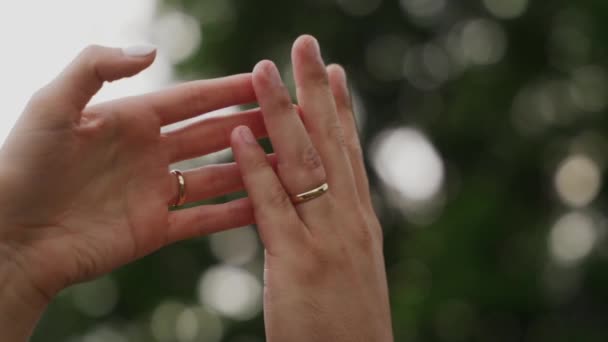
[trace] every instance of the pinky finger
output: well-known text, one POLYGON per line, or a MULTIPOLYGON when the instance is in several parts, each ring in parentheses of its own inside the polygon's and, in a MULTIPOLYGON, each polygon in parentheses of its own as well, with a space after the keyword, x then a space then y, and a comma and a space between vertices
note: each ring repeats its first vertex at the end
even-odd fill
POLYGON ((365 168, 364 159, 358 133, 350 92, 348 88, 346 73, 341 66, 334 64, 327 67, 330 85, 336 102, 339 119, 345 131, 345 136, 348 153, 357 186, 357 190, 360 200, 371 207, 371 201, 369 189, 369 182, 365 168))
POLYGON ((205 205, 192 208, 169 212, 169 223, 168 237, 169 243, 206 235, 222 231, 249 225, 254 223, 253 211, 251 201, 247 198, 244 198, 225 203, 212 205, 205 205))

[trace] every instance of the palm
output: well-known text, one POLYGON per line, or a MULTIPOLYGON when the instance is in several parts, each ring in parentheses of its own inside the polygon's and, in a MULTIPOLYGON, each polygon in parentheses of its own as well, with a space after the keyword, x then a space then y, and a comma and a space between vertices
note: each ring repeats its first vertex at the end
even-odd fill
POLYGON ((101 129, 83 142, 82 151, 78 151, 86 165, 92 166, 82 179, 84 184, 74 184, 74 199, 66 209, 69 214, 62 219, 66 231, 73 230, 79 232, 90 239, 74 238, 72 234, 65 237, 77 250, 83 251, 84 268, 88 266, 85 260, 103 260, 106 265, 95 265, 94 270, 84 270, 80 273, 94 275, 106 272, 131 260, 146 254, 167 243, 168 215, 168 203, 173 195, 170 180, 167 176, 169 157, 161 143, 159 122, 149 119, 151 115, 143 108, 134 108, 131 112, 121 116, 121 120, 111 120, 107 125, 101 125, 101 129), (90 152, 98 152, 104 157, 101 159, 90 152))
MULTIPOLYGON (((172 198, 170 179, 167 175, 169 157, 161 142, 159 120, 151 120, 149 110, 142 106, 129 106, 130 112, 125 114, 85 113, 83 119, 87 124, 72 129, 48 134, 43 129, 30 133, 32 148, 26 152, 39 158, 23 158, 32 162, 28 165, 21 165, 21 170, 28 170, 23 179, 29 180, 28 187, 37 190, 35 194, 26 194, 17 198, 32 213, 22 225, 36 231, 35 235, 45 237, 37 240, 33 249, 36 258, 53 261, 54 274, 58 277, 68 274, 79 274, 85 277, 97 276, 160 247, 167 242, 168 216, 168 202, 172 198), (62 151, 59 153, 48 153, 48 151, 62 151)), ((75 279, 56 279, 61 283, 75 279)))
MULTIPOLYGON (((213 80, 192 82, 159 92, 87 107, 89 96, 101 86, 97 77, 70 74, 91 71, 77 69, 90 64, 76 64, 51 89, 61 96, 77 89, 74 100, 60 102, 48 94, 34 98, 0 151, 0 190, 13 195, 4 203, 0 203, 0 214, 8 220, 0 230, 0 235, 13 236, 21 259, 18 263, 29 265, 24 271, 50 297, 65 286, 103 274, 174 241, 252 223, 253 219, 249 202, 244 200, 171 212, 167 209, 177 195, 176 178, 167 172, 170 163, 226 148, 229 143, 225 132, 238 125, 247 124, 257 128, 261 135, 263 124, 259 112, 243 112, 220 118, 211 118, 162 135, 160 127, 227 106, 251 102, 256 97, 251 88, 250 75, 242 75, 213 80), (73 85, 70 77, 83 78, 78 82, 93 82, 93 86, 73 85), (203 100, 199 94, 217 92, 217 96, 203 100), (75 103, 85 109, 70 114, 75 103), (85 88, 91 91, 80 98, 85 88)), ((186 178, 191 177, 188 201, 196 201, 237 190, 242 186, 237 166, 227 164, 187 171, 186 178), (220 185, 207 190, 210 179, 221 179, 220 185)), ((145 66, 145 60, 132 62, 138 68, 145 66)), ((115 58, 123 58, 119 52, 111 51, 115 58)))

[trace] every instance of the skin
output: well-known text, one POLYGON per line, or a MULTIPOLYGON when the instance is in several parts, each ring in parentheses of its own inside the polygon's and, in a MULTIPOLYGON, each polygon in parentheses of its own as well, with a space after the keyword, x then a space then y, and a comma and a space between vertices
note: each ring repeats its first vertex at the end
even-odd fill
POLYGON ((370 194, 344 71, 341 67, 333 65, 326 69, 314 37, 302 36, 294 44, 292 57, 301 117, 297 113, 274 64, 263 60, 253 71, 253 84, 277 158, 276 172, 267 161, 250 128, 245 126, 236 128, 232 134, 232 147, 254 210, 255 218, 266 250, 264 309, 267 341, 393 341, 386 279, 382 249, 382 230, 371 204, 370 194), (289 197, 315 188, 325 182, 329 183, 329 191, 316 199, 295 206, 289 197))
POLYGON ((38 92, 32 99, 0 152, 0 341, 27 341, 45 307, 60 290, 79 282, 100 276, 173 242, 257 222, 266 251, 265 268, 264 316, 268 341, 393 341, 382 245, 382 231, 372 206, 344 70, 338 66, 325 67, 315 39, 307 35, 297 40, 293 49, 294 74, 298 90, 299 107, 294 106, 274 64, 265 60, 257 65, 253 73, 184 84, 171 89, 93 106, 87 104, 104 83, 135 75, 153 63, 155 54, 132 58, 119 49, 89 47, 58 78, 38 92), (226 203, 173 211, 167 209, 175 201, 178 191, 175 177, 169 173, 169 164, 222 149, 231 145, 237 162, 185 171, 187 201, 197 201, 246 188, 249 197, 226 203), (262 109, 209 118, 163 135, 160 127, 220 108, 257 101, 262 109), (327 181, 330 191, 309 202, 294 205, 289 196, 307 191, 327 181), (266 156, 255 139, 267 135, 271 139, 276 155, 266 156))
MULTIPOLYGON (((254 223, 249 199, 170 212, 167 207, 176 201, 177 186, 176 177, 168 173, 170 163, 229 147, 229 132, 238 125, 251 125, 258 136, 266 134, 259 110, 211 118, 166 134, 159 133, 163 126, 220 108, 255 101, 251 74, 188 83, 163 91, 92 106, 87 104, 103 83, 134 75, 146 68, 154 61, 155 53, 141 57, 128 57, 122 50, 94 46, 86 49, 57 79, 34 95, 0 152, 0 237, 0 341, 25 341, 31 333, 40 315, 52 298, 64 287, 102 275, 175 241, 254 223)), ((205 167, 185 172, 187 201, 201 200, 242 189, 239 168, 233 163, 205 167)))

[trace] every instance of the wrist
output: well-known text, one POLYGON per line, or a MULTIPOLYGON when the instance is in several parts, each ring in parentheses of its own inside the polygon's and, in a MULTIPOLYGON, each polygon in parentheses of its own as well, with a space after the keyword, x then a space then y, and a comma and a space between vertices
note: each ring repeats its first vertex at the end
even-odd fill
POLYGON ((25 265, 20 261, 13 248, 7 246, 7 243, 0 240, 0 340, 5 341, 27 341, 31 335, 39 319, 49 302, 49 298, 30 281, 28 277, 28 271, 24 269, 25 265))

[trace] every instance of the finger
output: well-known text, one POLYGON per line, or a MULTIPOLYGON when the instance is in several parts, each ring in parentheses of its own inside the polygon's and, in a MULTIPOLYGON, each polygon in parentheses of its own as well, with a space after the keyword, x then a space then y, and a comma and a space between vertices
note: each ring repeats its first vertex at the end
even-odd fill
POLYGON ((169 212, 169 222, 168 239, 170 243, 190 238, 198 237, 221 231, 253 224, 254 220, 253 212, 250 200, 248 198, 245 198, 221 204, 200 206, 177 211, 173 211, 169 212))
POLYGON ((253 205, 255 219, 259 229, 261 237, 267 250, 272 254, 283 248, 291 246, 296 242, 305 240, 307 231, 301 222, 292 204, 288 195, 279 180, 276 174, 266 159, 263 151, 255 139, 250 129, 245 126, 239 126, 233 131, 231 136, 233 152, 243 178, 243 182, 253 205))
POLYGON ((230 135, 233 129, 240 125, 245 125, 251 128, 256 137, 262 137, 266 135, 262 114, 258 108, 250 111, 218 116, 213 115, 206 117, 199 121, 165 134, 165 139, 169 152, 172 163, 204 155, 221 150, 230 146, 230 135))
POLYGON ((369 183, 365 167, 364 160, 353 109, 352 100, 348 86, 346 74, 342 67, 334 64, 327 67, 330 85, 336 101, 338 116, 343 128, 344 128, 346 147, 352 167, 358 194, 360 199, 367 205, 371 205, 371 201, 369 189, 369 183))
MULTIPOLYGON (((254 68, 253 77, 254 88, 263 113, 264 120, 269 137, 271 141, 278 160, 277 168, 279 177, 288 194, 294 195, 306 192, 325 183, 326 177, 322 162, 292 102, 288 91, 281 78, 276 66, 271 61, 262 61, 254 68)), ((306 213, 312 211, 317 215, 328 206, 326 195, 322 198, 295 206, 303 220, 308 223, 306 218, 311 216, 306 213)))
POLYGON ((51 109, 48 113, 56 113, 70 120, 78 120, 81 112, 90 101, 93 96, 100 90, 104 82, 111 82, 126 77, 133 76, 148 67, 154 61, 156 49, 152 47, 137 47, 122 49, 97 46, 89 46, 53 81, 46 87, 42 89, 40 95, 45 101, 46 107, 51 109))
POLYGON ((255 96, 252 86, 250 74, 242 74, 221 78, 189 82, 175 86, 169 89, 136 97, 134 100, 143 102, 148 104, 159 117, 162 125, 166 125, 177 122, 212 111, 236 105, 251 103, 255 101, 255 96))
POLYGON ((330 186, 329 191, 345 199, 357 199, 353 194, 354 180, 349 160, 344 148, 344 133, 336 112, 336 105, 328 81, 328 77, 324 63, 321 56, 318 42, 312 36, 301 36, 294 44, 292 55, 299 105, 303 113, 303 119, 314 145, 320 153, 330 186))
MULTIPOLYGON (((185 180, 185 203, 196 202, 240 191, 244 188, 240 171, 236 163, 227 163, 225 164, 219 164, 204 166, 199 168, 188 170, 183 172, 183 176, 185 180)), ((176 203, 179 185, 175 175, 170 173, 168 176, 172 185, 171 197, 168 202, 168 206, 176 203)), ((274 169, 276 166, 276 155, 267 155, 268 162, 274 169)))

